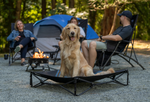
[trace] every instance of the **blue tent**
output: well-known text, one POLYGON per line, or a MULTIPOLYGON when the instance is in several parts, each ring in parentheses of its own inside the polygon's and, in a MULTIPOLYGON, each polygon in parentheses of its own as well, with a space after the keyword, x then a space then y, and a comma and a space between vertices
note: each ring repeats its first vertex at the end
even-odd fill
MULTIPOLYGON (((47 17, 41 20, 36 22, 34 25, 35 26, 42 22, 46 21, 48 21, 46 22, 51 21, 50 23, 54 22, 52 23, 55 24, 61 28, 59 29, 61 29, 67 25, 69 20, 73 17, 69 15, 65 15, 61 14, 62 15, 55 15, 47 17)), ((95 31, 94 31, 90 25, 88 25, 86 37, 86 39, 94 39, 98 38, 98 36, 95 31)), ((81 18, 76 18, 79 19, 81 18)))
MULTIPOLYGON (((51 51, 55 51, 55 47, 54 49, 53 45, 58 45, 59 40, 56 40, 56 38, 60 37, 60 35, 62 31, 62 30, 68 23, 68 22, 72 17, 73 16, 65 15, 52 15, 54 16, 47 17, 41 20, 36 22, 34 25, 33 29, 34 35, 39 39, 36 42, 36 47, 40 49, 45 52, 51 51)), ((86 37, 86 39, 94 39, 98 38, 98 36, 95 31, 91 28, 92 27, 88 25, 86 37)), ((76 18, 79 19, 81 18, 76 18)))

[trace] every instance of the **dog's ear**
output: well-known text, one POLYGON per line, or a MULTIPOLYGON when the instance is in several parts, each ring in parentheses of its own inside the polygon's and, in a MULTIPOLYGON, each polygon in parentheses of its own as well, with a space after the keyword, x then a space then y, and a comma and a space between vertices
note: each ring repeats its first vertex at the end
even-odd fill
POLYGON ((63 39, 66 39, 66 27, 64 27, 62 31, 62 35, 63 39))
POLYGON ((80 39, 80 27, 77 27, 78 31, 77 32, 77 38, 80 39))

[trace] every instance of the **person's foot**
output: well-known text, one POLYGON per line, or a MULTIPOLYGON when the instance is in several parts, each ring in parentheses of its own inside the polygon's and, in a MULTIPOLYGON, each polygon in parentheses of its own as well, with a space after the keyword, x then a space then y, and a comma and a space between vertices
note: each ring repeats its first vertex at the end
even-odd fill
POLYGON ((18 44, 18 47, 17 45, 14 51, 16 52, 14 53, 16 53, 20 51, 21 49, 21 48, 18 44))
POLYGON ((29 65, 25 63, 27 62, 23 62, 22 61, 21 66, 27 66, 29 65))

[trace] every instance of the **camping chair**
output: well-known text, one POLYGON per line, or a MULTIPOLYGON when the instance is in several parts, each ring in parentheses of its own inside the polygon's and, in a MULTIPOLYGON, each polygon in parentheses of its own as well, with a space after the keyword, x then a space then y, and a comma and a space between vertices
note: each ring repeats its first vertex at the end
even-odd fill
MULTIPOLYGON (((80 41, 81 44, 82 42, 82 41, 86 39, 87 29, 87 27, 88 19, 81 19, 77 21, 79 21, 78 27, 79 26, 83 28, 81 29, 83 29, 85 33, 85 37, 80 37, 79 41, 80 41)), ((60 58, 57 58, 58 54, 60 50, 60 47, 58 45, 54 45, 52 46, 56 48, 56 49, 53 53, 52 51, 50 55, 52 59, 55 53, 55 56, 53 64, 54 66, 56 62, 60 60, 60 58)), ((62 40, 60 38, 56 38, 58 40, 62 40)), ((69 20, 68 23, 70 23, 69 20)))
POLYGON ((99 56, 98 57, 100 58, 96 60, 99 62, 98 60, 100 60, 102 57, 102 63, 98 63, 100 64, 98 65, 100 69, 101 70, 105 69, 104 68, 108 63, 113 55, 117 55, 124 59, 125 60, 133 67, 135 66, 131 63, 131 60, 138 64, 143 70, 145 69, 139 62, 136 56, 136 54, 134 48, 134 44, 135 34, 133 37, 133 33, 135 29, 137 20, 138 19, 138 15, 133 15, 131 21, 131 25, 133 29, 131 36, 129 41, 124 40, 120 41, 107 41, 107 50, 105 51, 97 50, 97 53, 101 53, 102 52, 103 57, 99 56), (125 49, 121 49, 120 51, 118 51, 118 47, 121 42, 122 44, 122 42, 126 44, 127 45, 123 48, 125 49), (105 55, 108 54, 109 52, 109 56, 107 60, 106 58, 106 61, 104 61, 105 55), (129 49, 131 50, 130 51, 129 55, 127 54, 129 53, 127 53, 129 49), (129 48, 129 44, 131 44, 131 48, 130 48, 129 48), (134 55, 133 57, 131 56, 134 55))
MULTIPOLYGON (((13 47, 9 47, 9 65, 10 65, 16 61, 16 60, 20 60, 22 58, 18 57, 20 58, 16 58, 19 53, 20 55, 20 52, 18 52, 14 54, 13 53, 15 48, 13 47)), ((25 28, 25 30, 30 30, 33 34, 33 23, 26 23, 28 24, 24 24, 25 28)), ((34 40, 33 43, 34 41, 34 46, 28 48, 27 53, 31 56, 32 56, 31 53, 34 53, 34 48, 35 50, 36 44, 34 40), (33 52, 30 52, 31 51, 33 52)), ((15 23, 11 23, 11 31, 15 30, 14 27, 15 23)), ((8 42, 11 43, 11 42, 12 41, 8 42)))
MULTIPOLYGON (((67 91, 75 96, 78 96, 83 94, 94 87, 95 86, 105 84, 112 82, 117 83, 122 85, 127 86, 129 81, 129 75, 128 70, 119 70, 114 72, 116 73, 101 75, 93 76, 83 77, 79 76, 75 77, 57 77, 57 76, 59 72, 59 70, 55 70, 51 71, 44 71, 30 72, 30 86, 32 87, 36 87, 34 88, 41 86, 45 84, 50 85, 55 85, 60 87, 67 91), (84 89, 79 90, 81 91, 77 93, 77 90, 78 86, 77 88, 78 83, 82 83, 81 82, 89 84, 88 88, 84 87, 86 86, 81 87, 81 86, 79 87, 84 89), (69 85, 69 84, 73 86, 74 86, 74 90, 73 91, 68 89, 65 85, 69 85), (103 79, 108 79, 104 81, 103 79), (53 80, 55 82, 52 82, 53 80), (50 81, 51 79, 52 81, 50 81), (100 81, 101 79, 101 83, 100 81), (122 80, 119 80, 120 79, 122 80), (95 82, 96 81, 98 82, 95 82)), ((94 73, 96 73, 100 71, 94 70, 94 73)))

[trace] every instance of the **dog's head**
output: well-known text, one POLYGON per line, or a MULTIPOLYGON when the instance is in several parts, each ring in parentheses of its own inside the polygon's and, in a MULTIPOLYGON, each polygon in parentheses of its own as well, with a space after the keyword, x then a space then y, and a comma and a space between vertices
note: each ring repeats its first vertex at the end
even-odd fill
POLYGON ((79 40, 80 34, 80 28, 79 27, 72 23, 68 24, 64 29, 63 27, 62 35, 64 40, 66 40, 66 39, 71 41, 74 42, 77 40, 79 40))

